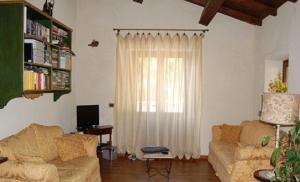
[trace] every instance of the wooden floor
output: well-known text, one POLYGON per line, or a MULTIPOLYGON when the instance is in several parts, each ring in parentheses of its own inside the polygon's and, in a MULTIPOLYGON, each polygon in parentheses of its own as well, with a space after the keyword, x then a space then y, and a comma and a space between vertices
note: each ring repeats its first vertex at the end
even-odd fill
MULTIPOLYGON (((136 161, 131 161, 124 157, 114 160, 111 164, 108 160, 100 159, 102 182, 148 182, 146 181, 153 182, 164 182, 168 180, 162 176, 155 176, 149 179, 148 179, 146 171, 146 162, 138 160, 136 161)), ((172 182, 220 182, 214 173, 213 169, 207 160, 198 160, 188 161, 184 160, 184 161, 175 160, 173 163, 172 169, 169 181, 172 182)), ((165 166, 165 161, 155 161, 151 164, 156 165, 153 167, 159 167, 161 168, 165 166)))

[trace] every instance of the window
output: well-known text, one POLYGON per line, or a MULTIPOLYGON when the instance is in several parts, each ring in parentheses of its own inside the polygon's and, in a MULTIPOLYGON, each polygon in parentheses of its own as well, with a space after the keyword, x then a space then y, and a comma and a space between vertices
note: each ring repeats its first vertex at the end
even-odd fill
POLYGON ((151 57, 152 58, 139 59, 139 65, 141 73, 141 78, 138 79, 137 88, 137 111, 148 112, 161 112, 178 113, 183 112, 184 82, 184 67, 182 58, 167 58, 158 62, 157 58, 151 57), (159 66, 158 64, 164 64, 159 66))

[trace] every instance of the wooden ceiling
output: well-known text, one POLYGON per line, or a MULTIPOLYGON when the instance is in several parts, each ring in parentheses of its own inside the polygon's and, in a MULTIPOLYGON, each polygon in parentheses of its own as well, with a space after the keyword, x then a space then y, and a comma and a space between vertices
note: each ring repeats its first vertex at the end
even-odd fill
POLYGON ((255 25, 261 26, 263 19, 270 15, 275 16, 277 15, 277 9, 285 3, 289 1, 292 2, 297 2, 297 0, 184 0, 203 7, 205 8, 202 12, 199 23, 206 26, 211 22, 214 17, 218 12, 248 23, 255 25))

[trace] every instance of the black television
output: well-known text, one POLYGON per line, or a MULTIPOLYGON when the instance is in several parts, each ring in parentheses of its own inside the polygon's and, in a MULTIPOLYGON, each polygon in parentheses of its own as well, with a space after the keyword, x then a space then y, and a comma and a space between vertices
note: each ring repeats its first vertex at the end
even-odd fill
POLYGON ((95 125, 99 125, 99 105, 78 105, 77 108, 77 130, 79 131, 83 131, 89 128, 94 126, 95 125))

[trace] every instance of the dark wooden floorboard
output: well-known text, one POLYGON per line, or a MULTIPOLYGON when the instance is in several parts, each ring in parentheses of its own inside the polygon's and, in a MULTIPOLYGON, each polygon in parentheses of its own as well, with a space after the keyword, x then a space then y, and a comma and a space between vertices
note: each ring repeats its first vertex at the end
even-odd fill
MULTIPOLYGON (((157 176, 153 177, 148 180, 146 169, 146 162, 138 160, 136 161, 131 161, 126 158, 122 157, 115 160, 111 162, 103 159, 100 159, 102 182, 160 182, 164 182, 169 181, 162 176, 157 176)), ((173 163, 172 170, 170 176, 170 182, 220 182, 216 176, 213 169, 207 160, 194 160, 190 161, 182 160, 184 161, 175 160, 173 163)), ((165 166, 165 161, 154 161, 152 164, 156 167, 161 168, 165 166)))

